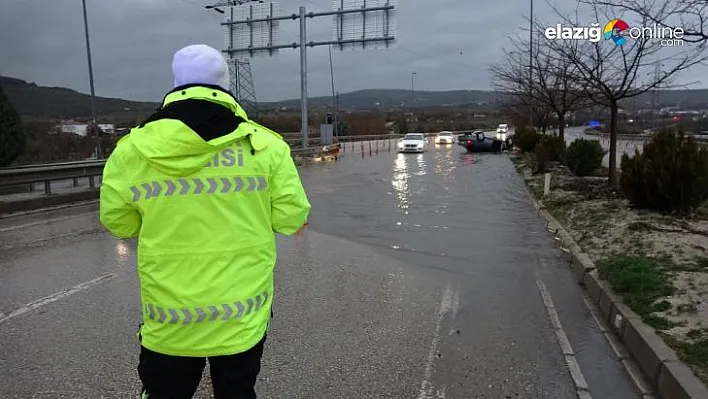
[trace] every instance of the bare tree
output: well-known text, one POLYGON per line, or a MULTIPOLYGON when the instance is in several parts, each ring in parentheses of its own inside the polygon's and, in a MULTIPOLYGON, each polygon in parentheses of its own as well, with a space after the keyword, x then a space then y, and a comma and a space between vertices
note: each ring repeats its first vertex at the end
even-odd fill
POLYGON ((650 22, 669 29, 681 28, 684 33, 683 40, 690 43, 708 43, 708 0, 583 0, 578 1, 587 4, 597 4, 631 12, 650 22))
MULTIPOLYGON (((575 45, 570 46, 564 43, 565 39, 551 39, 546 42, 551 50, 550 55, 560 60, 567 60, 575 66, 574 70, 578 84, 586 98, 599 105, 609 107, 610 114, 609 185, 617 186, 617 136, 619 101, 635 97, 651 90, 674 87, 675 79, 683 71, 706 60, 699 45, 686 49, 664 48, 659 40, 643 37, 626 39, 617 43, 611 40, 603 40, 601 28, 597 27, 599 21, 611 21, 614 17, 616 11, 612 7, 593 2, 589 7, 590 15, 594 20, 595 26, 590 28, 588 39, 575 40, 575 45)), ((579 22, 577 17, 571 18, 556 10, 565 25, 575 27, 589 26, 579 22)), ((547 32, 545 27, 539 24, 538 29, 542 32, 547 32)), ((648 19, 641 19, 644 25, 648 24, 648 19)))
POLYGON ((507 97, 503 104, 503 112, 511 117, 512 126, 518 127, 535 126, 539 127, 541 131, 545 133, 550 124, 551 116, 553 112, 550 108, 543 106, 539 104, 535 104, 525 96, 507 92, 507 97))
MULTIPOLYGON (((565 120, 568 113, 586 107, 589 103, 585 94, 578 86, 579 82, 576 71, 577 67, 571 60, 555 56, 552 48, 544 43, 537 42, 538 46, 533 52, 532 60, 529 64, 529 42, 511 38, 512 48, 505 51, 504 61, 491 67, 492 80, 496 89, 510 94, 526 105, 547 108, 556 116, 559 127, 559 136, 564 137, 565 120), (532 72, 533 80, 530 80, 529 72, 532 72)), ((575 46, 575 42, 567 41, 557 45, 570 46, 575 46)))

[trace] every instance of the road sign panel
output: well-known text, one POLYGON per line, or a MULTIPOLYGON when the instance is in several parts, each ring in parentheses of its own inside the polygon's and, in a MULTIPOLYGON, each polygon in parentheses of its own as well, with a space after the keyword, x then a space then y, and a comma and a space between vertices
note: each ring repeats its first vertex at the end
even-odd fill
POLYGON ((394 45, 397 26, 395 15, 395 0, 333 0, 333 11, 337 13, 333 16, 334 40, 340 43, 333 46, 336 50, 346 50, 390 48, 394 45))
POLYGON ((223 25, 225 45, 225 50, 233 49, 254 48, 258 49, 248 52, 241 52, 233 53, 233 58, 242 58, 268 56, 277 54, 278 49, 266 49, 278 43, 279 20, 269 20, 280 13, 279 2, 268 2, 262 3, 251 2, 228 7, 224 14, 226 22, 256 21, 257 22, 242 23, 223 25))

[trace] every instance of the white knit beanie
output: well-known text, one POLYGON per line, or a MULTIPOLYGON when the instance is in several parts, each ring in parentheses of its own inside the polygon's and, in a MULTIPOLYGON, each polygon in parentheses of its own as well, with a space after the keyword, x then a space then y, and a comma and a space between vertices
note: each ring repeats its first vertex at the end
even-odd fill
POLYGON ((176 52, 173 59, 172 66, 175 87, 190 84, 204 84, 217 85, 224 89, 229 90, 228 67, 225 59, 219 51, 209 46, 202 44, 198 44, 185 47, 176 52))

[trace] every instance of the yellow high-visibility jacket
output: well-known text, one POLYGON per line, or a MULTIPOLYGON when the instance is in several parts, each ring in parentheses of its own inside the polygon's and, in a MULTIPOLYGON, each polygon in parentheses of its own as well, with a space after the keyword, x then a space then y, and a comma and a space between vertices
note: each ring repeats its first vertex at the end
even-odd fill
POLYGON ((250 120, 232 96, 217 86, 180 86, 166 95, 162 107, 145 122, 120 140, 105 165, 100 195, 100 220, 109 231, 119 238, 138 237, 138 262, 143 320, 139 335, 143 346, 156 352, 170 355, 203 357, 241 353, 251 348, 263 338, 267 330, 274 293, 273 273, 276 261, 275 233, 290 235, 298 231, 306 221, 311 207, 291 156, 288 144, 276 133, 250 120))

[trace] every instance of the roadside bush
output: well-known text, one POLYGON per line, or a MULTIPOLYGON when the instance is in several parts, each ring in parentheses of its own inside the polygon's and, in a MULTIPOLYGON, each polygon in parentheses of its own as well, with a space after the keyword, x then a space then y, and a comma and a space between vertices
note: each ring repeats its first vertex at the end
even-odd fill
POLYGON ((535 147, 533 151, 535 156, 534 157, 533 173, 536 174, 540 173, 544 173, 548 171, 548 164, 552 161, 551 156, 551 150, 545 145, 541 143, 535 147))
POLYGON ((636 207, 666 212, 690 213, 708 199, 708 151, 698 145, 695 139, 682 133, 676 134, 666 131, 658 132, 645 146, 641 154, 636 150, 634 158, 624 154, 621 161, 620 187, 625 196, 636 207))
POLYGON ((566 144, 564 138, 558 136, 554 136, 542 135, 540 137, 539 146, 543 146, 547 152, 548 162, 563 162, 566 150, 566 144))
POLYGON ((514 143, 521 151, 523 153, 533 152, 540 141, 540 136, 535 130, 529 129, 524 129, 515 132, 514 139, 514 143))
POLYGON ((606 152, 597 140, 577 139, 568 146, 565 156, 565 164, 571 172, 578 176, 587 176, 598 170, 602 165, 602 161, 606 152))

